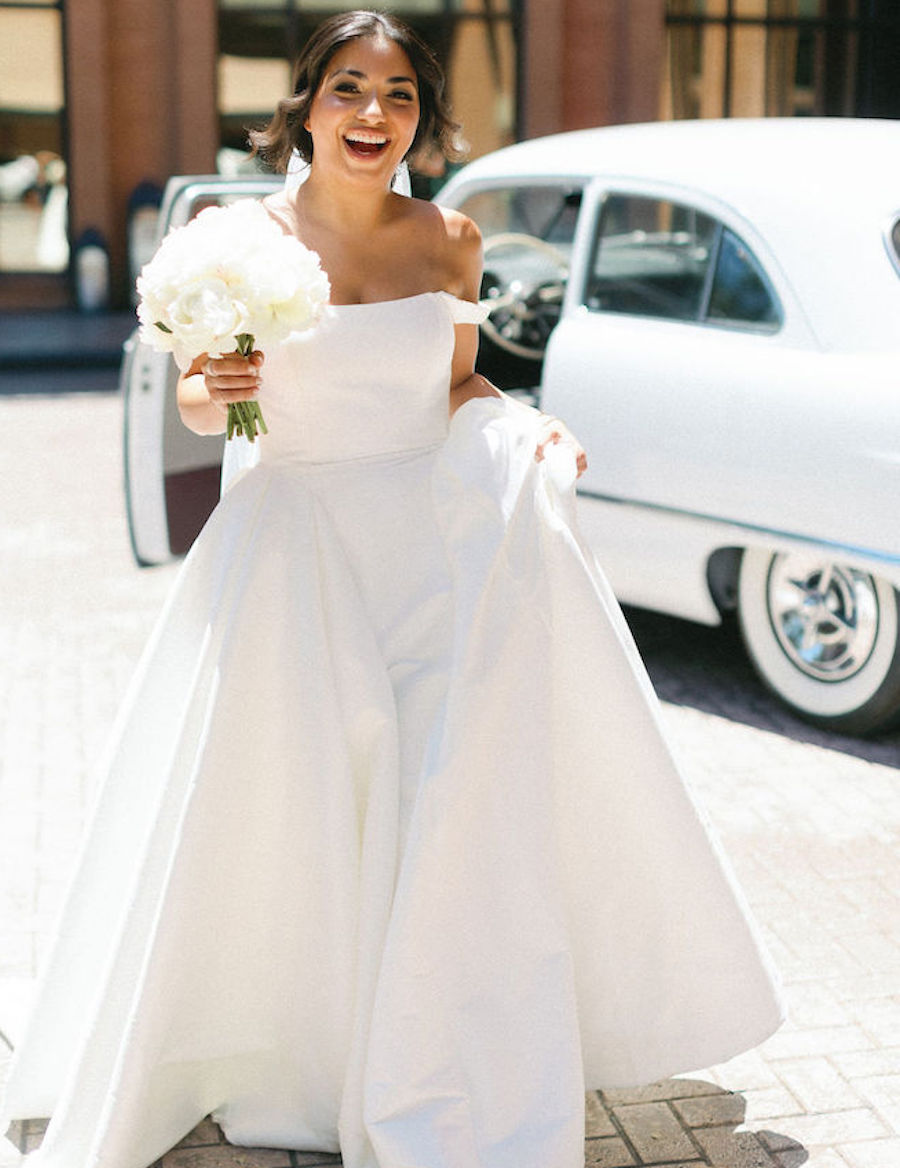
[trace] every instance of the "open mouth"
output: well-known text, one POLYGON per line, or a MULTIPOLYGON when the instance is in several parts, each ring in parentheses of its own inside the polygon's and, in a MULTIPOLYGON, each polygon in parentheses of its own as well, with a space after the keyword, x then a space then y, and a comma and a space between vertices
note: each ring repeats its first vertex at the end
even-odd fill
POLYGON ((379 155, 389 146, 390 139, 384 135, 362 131, 355 131, 345 136, 345 142, 352 155, 362 158, 368 158, 379 155))

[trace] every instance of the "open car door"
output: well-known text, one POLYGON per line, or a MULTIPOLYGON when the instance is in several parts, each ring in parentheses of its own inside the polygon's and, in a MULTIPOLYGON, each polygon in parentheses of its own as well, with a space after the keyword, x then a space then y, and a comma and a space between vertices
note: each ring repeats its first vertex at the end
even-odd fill
MULTIPOLYGON (((137 562, 142 565, 158 564, 187 552, 219 498, 223 436, 197 436, 181 423, 174 394, 179 370, 169 354, 155 352, 138 340, 137 331, 125 342, 120 381, 124 405, 124 463, 126 506, 131 544, 137 562)), ((159 213, 157 244, 170 229, 184 225, 205 207, 225 204, 240 198, 261 197, 280 188, 285 181, 281 176, 256 175, 244 177, 207 176, 170 178, 159 213)))

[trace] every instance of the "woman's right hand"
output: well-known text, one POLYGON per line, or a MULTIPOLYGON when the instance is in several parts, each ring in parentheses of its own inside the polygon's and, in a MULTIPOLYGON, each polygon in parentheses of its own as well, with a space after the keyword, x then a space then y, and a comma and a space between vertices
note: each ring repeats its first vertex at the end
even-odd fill
POLYGON ((207 393, 211 402, 226 412, 230 403, 254 398, 258 392, 264 356, 260 350, 255 350, 246 358, 236 352, 220 357, 206 357, 201 368, 207 393))
POLYGON ((210 357, 207 353, 197 357, 188 371, 178 379, 177 400, 182 422, 195 433, 208 435, 221 433, 226 429, 228 404, 253 399, 258 391, 264 354, 256 349, 249 357, 243 357, 237 352, 220 357, 210 357))

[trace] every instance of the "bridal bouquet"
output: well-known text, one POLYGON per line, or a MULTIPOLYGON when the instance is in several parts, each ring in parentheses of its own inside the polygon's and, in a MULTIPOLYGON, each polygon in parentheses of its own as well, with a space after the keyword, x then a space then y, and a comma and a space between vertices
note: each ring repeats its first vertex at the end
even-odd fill
MULTIPOLYGON (((317 255, 291 236, 286 236, 258 201, 247 198, 226 207, 208 207, 187 225, 171 231, 138 277, 140 339, 158 351, 171 352, 183 373, 201 352, 217 358, 235 350, 246 357, 257 347, 264 349, 315 324, 329 298, 330 287, 317 255)), ((243 433, 253 442, 258 428, 268 432, 257 402, 243 401, 228 405, 227 437, 243 433)))

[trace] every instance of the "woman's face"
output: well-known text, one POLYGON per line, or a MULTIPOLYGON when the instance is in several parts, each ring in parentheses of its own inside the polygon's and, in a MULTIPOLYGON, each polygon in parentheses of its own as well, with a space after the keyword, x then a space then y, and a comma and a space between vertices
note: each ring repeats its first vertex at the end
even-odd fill
POLYGON ((389 185, 391 178, 412 144, 419 121, 419 98, 416 74, 405 52, 391 40, 379 37, 354 40, 337 51, 328 63, 319 87, 313 99, 305 126, 313 140, 313 167, 318 170, 335 168, 356 180, 368 178, 389 185))

